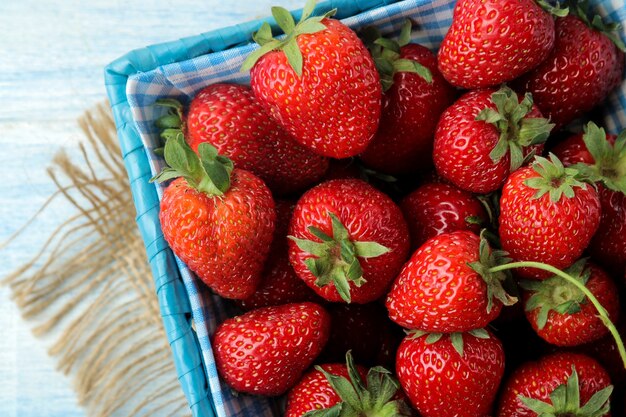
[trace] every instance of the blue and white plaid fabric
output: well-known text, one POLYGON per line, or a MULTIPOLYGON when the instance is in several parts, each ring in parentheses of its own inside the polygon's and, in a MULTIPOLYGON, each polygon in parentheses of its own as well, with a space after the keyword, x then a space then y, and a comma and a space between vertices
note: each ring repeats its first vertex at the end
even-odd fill
MULTIPOLYGON (((165 110, 153 105, 156 99, 164 97, 175 97, 186 102, 205 86, 219 82, 248 83, 247 75, 240 73, 239 69, 243 60, 257 45, 246 45, 222 52, 205 55, 194 59, 162 66, 152 71, 134 75, 129 78, 126 92, 133 116, 149 156, 153 175, 161 171, 165 162, 151 151, 160 145, 154 122, 165 110)), ((269 417, 279 415, 279 404, 267 399, 239 394, 235 395, 218 377, 210 342, 210 337, 217 324, 232 312, 228 303, 216 296, 211 295, 204 285, 188 269, 181 261, 177 262, 188 293, 193 311, 193 320, 204 358, 210 388, 218 417, 243 416, 269 417)), ((355 29, 375 24, 385 34, 399 31, 404 18, 410 18, 416 25, 412 37, 413 41, 436 50, 451 22, 455 0, 405 0, 345 19, 344 23, 355 29)), ((626 127, 626 82, 611 95, 604 110, 605 124, 609 131, 616 132, 626 127)), ((626 23, 626 7, 623 0, 598 1, 593 2, 597 11, 609 21, 626 23)), ((160 198, 164 187, 156 185, 160 198)), ((621 35, 626 39, 626 30, 621 35)))

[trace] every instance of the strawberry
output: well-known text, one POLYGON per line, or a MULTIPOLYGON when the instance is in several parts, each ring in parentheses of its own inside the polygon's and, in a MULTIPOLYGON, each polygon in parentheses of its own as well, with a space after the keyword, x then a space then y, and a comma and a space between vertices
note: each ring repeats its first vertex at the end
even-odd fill
POLYGON ((328 338, 330 318, 327 312, 317 304, 306 302, 261 308, 227 320, 220 324, 216 330, 212 340, 213 351, 215 356, 216 366, 220 376, 230 387, 239 392, 270 396, 281 395, 296 384, 304 371, 308 368, 322 350, 328 338))
POLYGON ((488 222, 488 217, 482 204, 475 196, 452 185, 439 182, 431 182, 424 184, 404 198, 400 205, 402 211, 408 224, 413 248, 417 248, 430 238, 439 235, 459 230, 468 230, 476 233, 480 233, 480 225, 488 222))
MULTIPOLYGON (((532 261, 545 263, 560 269, 566 268, 576 261, 588 245, 599 224, 600 218, 600 201, 596 189, 581 180, 580 172, 572 168, 564 168, 561 162, 552 154, 550 161, 537 156, 532 166, 521 168, 513 173, 507 180, 504 186, 500 203, 499 229, 502 247, 515 261, 532 261)), ((537 269, 521 268, 516 271, 521 276, 526 278, 545 279, 552 274, 537 269)))
MULTIPOLYGON (((624 385, 626 382, 626 369, 620 355, 618 347, 612 335, 606 335, 598 340, 582 345, 576 347, 575 351, 589 356, 599 362, 609 374, 612 382, 617 385, 624 385)), ((616 324, 616 328, 622 340, 626 338, 626 321, 622 314, 616 324)))
POLYGON ((403 336, 403 332, 399 327, 389 320, 386 309, 382 304, 375 302, 363 305, 357 304, 344 304, 334 303, 329 305, 327 309, 331 316, 331 330, 328 342, 324 351, 320 356, 320 360, 327 362, 340 361, 345 355, 349 350, 357 362, 368 366, 381 365, 386 366, 394 363, 396 349, 403 336))
MULTIPOLYGON (((525 313, 533 328, 543 339, 552 344, 560 346, 574 346, 598 340, 609 332, 597 314, 597 310, 579 289, 558 276, 554 276, 544 281, 530 281, 522 282, 522 286, 525 290, 524 295, 525 313)), ((608 312, 610 320, 616 322, 619 312, 619 300, 616 286, 608 275, 593 263, 586 264, 584 259, 575 263, 565 271, 586 286, 608 312)))
MULTIPOLYGON (((328 159, 314 154, 299 144, 273 120, 267 114, 256 100, 249 87, 241 85, 217 83, 202 89, 191 101, 185 123, 181 126, 192 149, 197 152, 199 144, 207 142, 216 147, 219 153, 231 159, 237 168, 248 170, 263 179, 272 191, 278 194, 285 194, 300 190, 319 180, 324 174, 328 166, 328 159)), ((182 114, 182 104, 168 100, 176 109, 176 113, 182 114)), ((170 119, 175 115, 169 115, 170 119)))
POLYGON ((549 57, 535 69, 516 82, 516 87, 521 90, 531 92, 536 103, 545 115, 559 128, 584 114, 602 102, 614 88, 621 83, 624 66, 624 46, 615 30, 616 25, 604 25, 598 15, 590 22, 579 6, 573 9, 578 16, 571 15, 556 20, 555 30, 556 34, 555 46, 549 57))
POLYGON ((260 104, 301 144, 321 155, 337 158, 346 158, 363 152, 377 131, 381 109, 381 86, 374 62, 363 43, 352 30, 337 20, 329 18, 335 11, 328 12, 323 16, 311 17, 315 4, 315 0, 308 0, 303 10, 301 20, 296 24, 288 11, 280 7, 271 8, 277 23, 287 36, 280 40, 272 38, 271 27, 266 22, 252 38, 262 46, 252 53, 242 66, 242 70, 250 69, 251 87, 260 104))
POLYGON ((597 181, 602 213, 600 224, 589 246, 589 251, 593 258, 620 276, 626 269, 626 129, 619 136, 607 134, 591 121, 586 127, 584 134, 573 136, 555 147, 553 152, 561 159, 565 166, 577 163, 576 168, 582 171, 597 181))
POLYGON ((165 159, 169 166, 152 180, 160 181, 176 178, 165 190, 161 201, 159 218, 164 237, 174 252, 204 283, 221 296, 234 299, 248 298, 256 290, 273 235, 275 219, 275 210, 271 192, 261 180, 248 171, 233 168, 233 164, 229 159, 219 155, 214 147, 207 143, 199 145, 197 154, 187 145, 181 133, 167 139, 164 150, 165 159))
POLYGON ((613 388, 607 372, 594 360, 587 356, 580 354, 559 352, 545 357, 536 362, 528 362, 516 369, 505 384, 499 403, 497 417, 573 416, 586 417, 609 417, 609 398, 613 388))
POLYGON ((474 417, 487 415, 491 410, 504 370, 504 352, 500 342, 490 331, 479 329, 469 333, 433 334, 427 335, 419 330, 409 334, 402 342, 397 352, 396 369, 399 382, 410 401, 422 417, 474 417))
POLYGON ((491 273, 489 269, 506 261, 505 254, 500 251, 492 251, 484 237, 480 237, 468 231, 456 231, 431 238, 418 249, 404 266, 387 297, 386 304, 391 319, 405 328, 422 330, 430 332, 461 332, 483 327, 496 318, 504 304, 512 304, 517 300, 508 295, 502 287, 502 282, 506 277, 506 273, 491 273))
POLYGON ((296 274, 326 300, 352 302, 363 304, 380 298, 398 273, 407 256, 409 248, 409 236, 406 223, 398 206, 387 196, 362 180, 342 179, 323 183, 307 191, 300 199, 295 207, 290 227, 289 257, 296 274))
POLYGON ((510 173, 520 167, 529 153, 540 153, 553 125, 549 124, 532 101, 532 97, 528 94, 520 101, 517 95, 506 86, 498 90, 479 90, 466 93, 442 114, 435 133, 433 157, 436 170, 440 176, 463 190, 478 193, 487 193, 495 191, 500 188, 510 173))
POLYGON ((428 49, 420 45, 410 43, 411 22, 407 21, 403 28, 398 42, 382 38, 377 33, 372 36, 378 38, 370 48, 380 73, 384 93, 382 99, 382 114, 379 128, 373 140, 361 157, 366 165, 378 171, 394 175, 409 174, 432 166, 432 147, 435 128, 440 115, 454 101, 455 91, 446 81, 439 72, 435 55, 428 49))
POLYGON ((331 363, 318 366, 304 376, 301 381, 288 393, 285 417, 322 416, 384 416, 407 417, 412 415, 410 409, 406 403, 397 382, 386 369, 378 367, 366 371, 364 367, 354 364, 352 357, 348 351, 346 355, 346 364, 331 363))
POLYGON ((275 200, 276 212, 276 225, 273 239, 268 257, 262 275, 262 280, 256 292, 250 297, 243 300, 238 300, 237 304, 245 311, 268 306, 299 302, 312 301, 316 302, 322 301, 295 273, 289 262, 288 251, 288 239, 287 239, 289 223, 295 203, 284 200, 275 200))
POLYGON ((548 6, 546 1, 522 0, 460 0, 456 3, 451 27, 446 34, 438 52, 439 68, 446 79, 455 86, 471 89, 494 86, 516 78, 540 64, 549 54, 554 44, 555 37, 553 17, 549 14, 564 15, 568 11, 548 6))

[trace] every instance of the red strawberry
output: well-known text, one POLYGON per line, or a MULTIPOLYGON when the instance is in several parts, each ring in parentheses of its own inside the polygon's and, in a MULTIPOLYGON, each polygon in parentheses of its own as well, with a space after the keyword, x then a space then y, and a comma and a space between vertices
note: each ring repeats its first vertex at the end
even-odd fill
POLYGON ((586 134, 573 136, 555 147, 554 152, 561 159, 565 166, 573 164, 584 164, 588 165, 576 165, 576 169, 581 169, 593 178, 599 182, 598 188, 602 210, 602 215, 598 229, 589 246, 589 251, 593 258, 612 271, 620 275, 626 270, 626 130, 618 137, 614 135, 608 135, 591 121, 586 127, 586 134))
POLYGON ((169 166, 153 180, 162 181, 177 177, 164 191, 159 216, 164 237, 176 255, 204 282, 217 293, 226 298, 241 299, 249 297, 256 290, 273 235, 275 219, 274 202, 269 189, 261 180, 248 171, 234 168, 230 159, 218 155, 216 149, 211 144, 201 144, 198 149, 199 157, 186 143, 181 133, 167 140, 164 151, 165 159, 169 166))
POLYGON ((313 411, 315 416, 338 416, 340 411, 342 416, 385 416, 408 417, 412 414, 395 380, 385 368, 373 368, 368 371, 363 367, 354 364, 349 352, 347 357, 347 365, 335 363, 318 366, 303 377, 299 383, 288 394, 285 417, 302 417, 313 411))
POLYGON ((476 417, 488 414, 494 401, 504 370, 504 352, 500 341, 491 333, 485 330, 476 330, 469 333, 437 334, 425 335, 422 331, 407 335, 398 349, 396 367, 399 382, 413 405, 422 417, 476 417))
POLYGON ((442 112, 454 101, 455 91, 438 71, 436 57, 431 51, 421 45, 409 44, 411 25, 407 20, 398 42, 379 38, 378 42, 387 45, 373 44, 370 48, 380 73, 383 85, 382 114, 379 128, 372 142, 361 156, 365 164, 376 170, 394 175, 406 174, 429 168, 432 164, 431 155, 436 124, 442 112))
MULTIPOLYGON (((335 363, 323 364, 318 367, 322 370, 315 369, 308 372, 288 394, 285 417, 302 417, 308 412, 316 410, 323 410, 328 409, 342 402, 340 397, 329 383, 327 378, 323 371, 331 375, 349 380, 348 370, 345 364, 335 363)), ((364 367, 357 365, 357 372, 363 378, 367 373, 364 367)))
POLYGON ((409 237, 407 227, 400 210, 390 198, 362 180, 331 180, 312 188, 303 195, 296 205, 290 226, 290 261, 298 276, 326 300, 352 302, 362 304, 381 298, 400 269, 409 251, 409 237))
POLYGON ((261 283, 257 290, 251 297, 241 300, 237 304, 245 310, 251 310, 256 308, 289 303, 309 301, 321 301, 320 297, 307 286, 296 274, 289 262, 287 238, 289 223, 295 202, 276 200, 276 226, 270 251, 263 271, 261 283))
POLYGON ((553 18, 550 13, 561 15, 568 12, 549 7, 546 2, 530 0, 459 0, 456 4, 452 24, 441 45, 438 53, 439 67, 444 76, 451 84, 468 89, 494 86, 514 79, 540 64, 549 54, 553 46, 555 37, 553 18))
POLYGON ((461 189, 477 193, 489 193, 500 188, 510 173, 522 165, 525 157, 531 152, 540 153, 552 127, 532 102, 532 98, 527 95, 520 102, 518 96, 510 89, 505 87, 499 90, 482 90, 466 93, 442 114, 435 133, 433 159, 438 174, 461 189))
POLYGON ((320 360, 327 362, 339 361, 344 357, 347 351, 351 352, 357 362, 369 366, 380 365, 387 366, 394 363, 396 350, 403 336, 403 332, 399 327, 389 320, 386 309, 382 304, 375 302, 363 305, 357 304, 342 304, 334 303, 329 305, 327 309, 331 316, 331 330, 328 342, 324 351, 320 356, 320 360))
POLYGON ((334 11, 318 17, 310 17, 316 2, 309 1, 303 11, 301 20, 296 24, 288 11, 279 7, 272 8, 273 15, 287 36, 282 40, 273 39, 270 26, 266 22, 253 37, 262 47, 252 53, 242 66, 242 70, 251 69, 251 86, 257 99, 270 115, 275 119, 302 144, 319 154, 335 158, 346 158, 363 152, 377 131, 381 108, 381 86, 374 63, 365 46, 352 30, 337 20, 329 18, 334 11))
POLYGON ((302 374, 311 364, 323 348, 328 338, 330 318, 327 312, 316 303, 304 303, 265 307, 225 321, 218 326, 212 340, 213 350, 218 371, 223 380, 233 389, 240 392, 270 396, 281 395, 296 384, 302 374))
POLYGON ((520 89, 531 92, 536 103, 542 111, 558 128, 581 116, 602 102, 613 89, 621 83, 624 64, 623 44, 616 33, 611 33, 615 28, 611 25, 604 25, 598 15, 591 24, 583 12, 578 12, 579 17, 571 15, 556 20, 556 37, 555 46, 550 55, 544 62, 517 82, 520 89), (615 40, 620 46, 616 46, 615 40))
MULTIPOLYGON (((520 168, 509 177, 504 186, 500 203, 499 229, 502 247, 515 261, 532 261, 545 263, 560 269, 566 268, 579 258, 597 229, 600 219, 600 202, 597 191, 590 185, 579 180, 579 172, 571 168, 564 168, 561 162, 552 155, 550 161, 538 156, 532 166, 520 168)), ((516 271, 519 275, 527 278, 544 279, 550 277, 550 273, 536 269, 521 268, 516 271)))
POLYGON ((328 166, 328 160, 313 153, 299 144, 273 120, 268 116, 256 100, 249 87, 235 84, 215 84, 202 89, 191 102, 184 127, 187 141, 196 153, 199 144, 207 142, 215 146, 220 154, 230 158, 236 167, 248 170, 259 176, 275 193, 284 194, 296 191, 306 187, 319 180, 324 174, 328 166))
POLYGON ((361 168, 354 158, 350 158, 341 160, 331 159, 330 161, 329 168, 326 173, 323 179, 323 182, 335 179, 361 179, 361 168))
MULTIPOLYGON (((574 346, 597 340, 608 333, 608 329, 597 314, 597 310, 580 290, 560 277, 554 276, 544 281, 529 281, 523 282, 525 311, 528 319, 538 335, 551 344, 562 346, 574 346)), ((619 312, 619 300, 616 286, 608 275, 598 267, 592 264, 585 265, 585 259, 577 262, 565 271, 585 285, 608 312, 612 322, 616 322, 619 312)))
MULTIPOLYGON (((617 385, 626 383, 626 370, 618 348, 614 338, 611 334, 606 336, 596 341, 577 347, 576 351, 587 355, 598 361, 610 375, 611 381, 617 385)), ((616 326, 622 340, 626 339, 626 322, 623 316, 621 316, 616 326)))
POLYGON ((480 230, 480 225, 488 222, 488 217, 481 202, 472 194, 445 183, 431 182, 423 185, 403 199, 400 206, 407 221, 411 235, 412 246, 417 249, 428 239, 435 236, 459 230, 468 230, 478 234, 480 230))
POLYGON ((610 417, 608 401, 613 388, 607 372, 594 360, 584 355, 572 353, 563 353, 559 352, 542 358, 536 362, 529 362, 516 369, 505 385, 499 403, 497 417, 518 417, 555 416, 610 417))
POLYGON ((387 297, 386 303, 391 319, 405 328, 444 333, 461 332, 483 327, 497 317, 503 304, 512 304, 517 300, 506 294, 501 282, 506 278, 506 273, 490 273, 489 268, 505 262, 504 254, 500 251, 491 251, 486 240, 468 231, 457 231, 432 238, 418 249, 404 266, 387 297))

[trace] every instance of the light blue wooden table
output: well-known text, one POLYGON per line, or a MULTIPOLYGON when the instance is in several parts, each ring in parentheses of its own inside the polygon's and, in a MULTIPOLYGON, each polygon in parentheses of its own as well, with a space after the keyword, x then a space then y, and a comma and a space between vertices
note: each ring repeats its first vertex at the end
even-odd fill
MULTIPOLYGON (((185 1, 161 0, 2 0, 0 6, 0 168, 0 242, 4 240, 32 216, 55 188, 44 172, 54 154, 61 146, 74 151, 81 134, 75 122, 84 110, 105 99, 101 69, 112 60, 132 49, 190 35, 267 15, 271 4, 279 4, 291 9, 301 7, 304 1, 296 0, 189 0, 185 1)), ((1 288, 0 293, 0 417, 84 416, 83 412, 77 405, 70 387, 70 381, 54 370, 54 362, 46 354, 46 342, 34 338, 9 298, 8 290, 1 288)), ((0 262, 0 278, 27 260, 41 244, 43 240, 67 215, 71 207, 60 200, 37 222, 36 227, 11 245, 0 262)))

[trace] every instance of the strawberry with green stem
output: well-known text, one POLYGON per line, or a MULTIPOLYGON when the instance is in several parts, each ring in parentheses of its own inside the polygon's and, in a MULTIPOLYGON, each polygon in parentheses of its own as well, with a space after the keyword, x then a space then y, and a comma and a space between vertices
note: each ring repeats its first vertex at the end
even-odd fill
POLYGON ((503 281, 508 278, 506 273, 491 272, 491 268, 507 262, 506 253, 491 249, 484 235, 480 237, 470 231, 456 231, 431 238, 417 250, 403 268, 387 296, 386 303, 391 320, 406 328, 434 332, 462 332, 484 327, 497 317, 503 305, 511 305, 518 300, 507 294, 503 287, 503 281))
POLYGON ((485 416, 490 412, 504 372, 504 351, 501 343, 489 330, 475 329, 468 333, 430 334, 420 331, 410 331, 402 342, 397 352, 396 367, 399 382, 412 404, 422 417, 468 417, 485 416))
POLYGON ((164 191, 160 206, 159 218, 164 237, 176 255, 206 284, 224 298, 241 299, 249 297, 257 288, 272 239, 275 221, 274 202, 270 191, 264 183, 250 172, 233 167, 232 161, 218 154, 216 148, 207 143, 199 144, 197 155, 189 146, 180 132, 167 139, 164 149, 164 156, 168 166, 150 181, 161 182, 175 178, 164 191))
POLYGON ((374 62, 362 42, 352 30, 337 20, 329 18, 335 14, 333 9, 322 16, 312 17, 315 6, 315 0, 308 0, 303 10, 300 21, 296 23, 290 13, 282 7, 272 7, 272 14, 286 36, 279 39, 273 38, 269 24, 265 23, 252 37, 261 47, 251 53, 242 66, 242 71, 250 70, 251 87, 257 99, 270 115, 282 125, 298 142, 321 155, 336 158, 346 158, 363 152, 372 139, 378 127, 381 108, 381 86, 374 62))
POLYGON ((387 196, 362 180, 342 179, 323 183, 307 191, 296 204, 290 225, 289 257, 297 275, 326 300, 336 302, 353 302, 361 304, 373 301, 384 295, 391 282, 396 276, 406 258, 409 248, 408 228, 399 207, 387 196))
POLYGON ((560 277, 583 293, 587 299, 595 308, 601 321, 608 329, 615 341, 624 366, 626 369, 626 349, 617 328, 611 320, 609 313, 596 297, 581 281, 565 272, 558 269, 550 265, 544 263, 532 261, 520 261, 492 267, 488 271, 495 272, 504 271, 514 269, 537 269, 560 277))
MULTIPOLYGON (((543 281, 522 281, 521 285, 524 290, 525 313, 533 328, 543 339, 552 344, 560 346, 575 346, 594 341, 599 339, 608 333, 608 329, 604 325, 602 319, 596 315, 596 309, 578 288, 557 275, 543 281)), ((564 271, 589 289, 608 312, 610 320, 615 324, 619 313, 619 301, 617 288, 610 277, 597 266, 589 263, 585 259, 581 259, 564 271)))
POLYGON ((619 135, 606 134, 603 128, 598 127, 595 123, 589 122, 585 127, 584 134, 575 135, 556 146, 553 151, 562 161, 565 166, 571 165, 596 183, 600 199, 602 213, 599 226, 590 243, 588 250, 592 257, 613 272, 619 275, 623 274, 626 269, 626 129, 619 135))
MULTIPOLYGON (((500 203, 499 230, 502 247, 514 260, 543 262, 561 269, 569 266, 581 256, 599 225, 601 210, 597 191, 579 171, 572 167, 566 167, 552 154, 550 160, 537 156, 533 164, 519 169, 509 176, 503 188, 500 203)), ((517 273, 524 278, 543 279, 550 277, 543 271, 520 269, 517 273)))
POLYGON ((435 55, 428 49, 420 45, 410 43, 411 22, 407 20, 403 25, 398 41, 383 38, 375 28, 369 28, 363 35, 379 72, 383 89, 381 122, 376 135, 366 150, 361 156, 361 160, 368 166, 382 172, 394 175, 408 174, 426 170, 432 166, 432 147, 435 128, 440 115, 455 99, 455 91, 439 72, 435 55))
POLYGON ((444 112, 439 120, 435 134, 433 157, 435 168, 440 176, 463 190, 481 194, 493 192, 501 188, 509 174, 522 166, 530 155, 540 154, 553 126, 544 118, 529 94, 521 98, 507 86, 497 90, 479 90, 466 93, 444 112))
POLYGON ((527 362, 514 371, 504 386, 499 403, 497 417, 562 417, 574 416, 579 417, 608 417, 610 413, 610 397, 613 390, 610 379, 606 371, 594 360, 584 355, 566 352, 559 352, 542 358, 538 362, 527 362))
POLYGON ((350 352, 346 352, 346 364, 325 364, 318 366, 303 377, 296 387, 290 391, 288 396, 285 417, 330 417, 347 416, 408 417, 413 416, 410 407, 405 403, 404 397, 397 381, 387 369, 380 367, 374 367, 366 371, 363 367, 355 364, 350 352))

